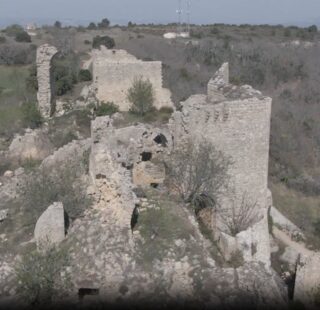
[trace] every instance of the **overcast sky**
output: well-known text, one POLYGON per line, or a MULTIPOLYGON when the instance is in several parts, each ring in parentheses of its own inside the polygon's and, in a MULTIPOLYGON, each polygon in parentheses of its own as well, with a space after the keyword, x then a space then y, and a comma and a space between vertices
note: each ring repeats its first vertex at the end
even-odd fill
MULTIPOLYGON (((0 0, 0 23, 6 23, 8 20, 25 22, 29 20, 32 21, 66 20, 87 22, 91 20, 95 21, 107 16, 114 23, 126 23, 130 20, 134 22, 152 22, 156 23, 161 22, 165 23, 169 22, 173 22, 177 20, 176 10, 178 6, 178 0, 0 0)), ((320 20, 320 0, 191 0, 192 5, 191 16, 192 23, 216 23, 220 22, 229 23, 253 23, 257 24, 272 23, 309 23, 311 24, 320 20)), ((184 3, 187 0, 180 0, 184 3)))

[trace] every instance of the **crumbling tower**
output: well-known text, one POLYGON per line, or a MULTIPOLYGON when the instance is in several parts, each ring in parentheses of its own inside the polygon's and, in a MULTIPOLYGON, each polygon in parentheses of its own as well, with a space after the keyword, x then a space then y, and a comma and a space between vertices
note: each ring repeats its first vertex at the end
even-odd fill
POLYGON ((59 52, 55 47, 48 44, 45 44, 40 46, 37 50, 37 54, 36 61, 37 69, 38 91, 37 96, 38 102, 38 106, 41 114, 44 118, 48 118, 51 116, 52 110, 53 89, 51 73, 51 64, 53 57, 59 52))

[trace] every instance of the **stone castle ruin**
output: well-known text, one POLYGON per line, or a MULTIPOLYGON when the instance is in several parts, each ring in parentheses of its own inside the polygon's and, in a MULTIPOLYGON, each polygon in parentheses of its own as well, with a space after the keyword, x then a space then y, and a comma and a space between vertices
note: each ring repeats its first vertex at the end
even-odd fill
POLYGON ((102 46, 100 50, 93 50, 93 57, 92 65, 93 75, 93 82, 97 97, 100 101, 107 102, 113 102, 119 106, 120 111, 129 111, 131 103, 127 99, 127 91, 132 85, 135 78, 149 79, 153 86, 155 96, 155 100, 154 104, 155 108, 159 109, 163 107, 168 107, 173 108, 173 104, 171 100, 171 95, 170 91, 162 87, 162 63, 159 61, 145 61, 139 60, 125 51, 126 50, 110 50, 102 46))
MULTIPOLYGON (((248 85, 236 86, 229 83, 229 68, 226 62, 208 83, 207 94, 194 95, 180 104, 182 109, 174 111, 168 123, 157 126, 137 123, 128 127, 117 121, 121 116, 120 112, 110 116, 97 117, 91 123, 91 138, 70 143, 43 160, 42 165, 52 166, 63 163, 64 159, 75 153, 79 156, 85 152, 89 152, 89 170, 84 178, 87 186, 87 195, 93 199, 93 206, 80 218, 74 221, 67 232, 64 226, 63 206, 58 202, 48 208, 38 221, 35 231, 35 238, 38 244, 45 238, 55 244, 62 242, 69 251, 71 262, 69 270, 73 285, 72 296, 95 295, 110 302, 117 300, 144 300, 159 291, 164 292, 172 299, 194 300, 195 296, 203 296, 208 307, 233 305, 247 297, 256 301, 258 306, 286 306, 287 298, 283 283, 271 267, 271 254, 268 213, 278 214, 272 205, 272 195, 268 187, 268 172, 270 125, 272 100, 248 85), (215 208, 200 215, 205 217, 217 245, 225 260, 229 262, 235 254, 243 257, 243 265, 239 267, 222 267, 212 258, 208 244, 190 210, 179 205, 176 201, 170 202, 168 197, 158 196, 167 204, 178 204, 179 219, 184 222, 187 233, 175 240, 172 248, 154 261, 149 270, 141 256, 141 247, 144 241, 139 232, 134 231, 135 217, 149 209, 156 210, 158 206, 139 190, 148 191, 156 188, 160 194, 166 178, 164 162, 177 149, 184 146, 190 139, 196 145, 204 140, 230 159, 228 186, 219 193, 215 208), (222 215, 240 209, 244 199, 254 206, 253 218, 249 226, 234 235, 229 230, 222 215)), ((91 88, 100 102, 113 101, 124 112, 131 108, 126 98, 127 91, 136 77, 148 78, 152 82, 156 95, 155 108, 173 107, 170 97, 170 92, 162 87, 161 62, 144 62, 121 50, 109 50, 103 48, 93 51, 91 63, 94 79, 91 88)), ((38 99, 40 111, 45 118, 52 115, 52 89, 50 78, 51 60, 58 51, 53 47, 44 44, 37 51, 37 62, 39 86, 38 99)), ((298 270, 300 274, 297 296, 309 297, 303 291, 310 274, 316 270, 303 265, 298 270)), ((285 221, 280 215, 275 215, 273 220, 285 221)), ((151 250, 158 244, 156 236, 151 250)), ((312 286, 320 281, 312 278, 312 286)), ((311 260, 317 262, 317 257, 311 260)))
MULTIPOLYGON (((143 61, 136 58, 123 50, 110 50, 103 46, 98 50, 93 50, 91 59, 86 62, 85 66, 93 71, 93 83, 88 89, 87 85, 81 95, 83 97, 88 97, 88 93, 94 100, 85 98, 89 103, 108 102, 112 102, 118 106, 120 111, 129 111, 131 104, 127 99, 127 92, 132 85, 135 79, 150 80, 153 86, 154 94, 154 108, 159 109, 165 107, 174 108, 171 98, 171 92, 167 89, 163 88, 162 73, 162 63, 159 61, 143 61)), ((48 118, 52 116, 55 111, 58 114, 63 114, 63 105, 70 105, 70 101, 65 103, 53 97, 53 89, 54 87, 51 74, 52 59, 59 52, 56 48, 45 43, 37 49, 37 67, 38 91, 37 95, 39 110, 44 118, 48 118)), ((84 107, 82 103, 77 100, 71 104, 74 108, 78 106, 84 107)))
MULTIPOLYGON (((241 248, 248 248, 248 254, 253 246, 256 252, 253 256, 265 262, 270 264, 270 256, 269 237, 267 218, 267 212, 270 205, 270 193, 268 186, 269 139, 270 133, 271 107, 271 98, 263 96, 260 92, 253 89, 249 86, 235 86, 229 83, 229 70, 226 62, 208 83, 208 95, 194 95, 182 103, 182 110, 174 113, 169 125, 176 142, 181 144, 187 139, 198 142, 205 140, 231 158, 232 163, 229 168, 230 180, 226 193, 219 198, 219 205, 226 209, 239 208, 244 198, 257 206, 256 216, 259 223, 254 230, 243 236, 241 242, 228 238, 222 233, 223 244, 230 252, 236 250, 236 243, 244 243, 241 248)), ((218 227, 217 235, 220 235, 219 231, 224 231, 224 227, 218 227)), ((222 222, 218 220, 218 226, 223 226, 222 222)))

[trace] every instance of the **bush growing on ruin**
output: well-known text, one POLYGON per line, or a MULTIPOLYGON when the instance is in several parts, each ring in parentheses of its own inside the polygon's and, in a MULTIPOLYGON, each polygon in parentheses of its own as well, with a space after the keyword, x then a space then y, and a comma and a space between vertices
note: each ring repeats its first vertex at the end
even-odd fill
POLYGON ((81 181, 81 176, 85 174, 89 168, 83 165, 88 162, 81 159, 87 155, 85 154, 79 156, 78 154, 74 154, 74 158, 82 157, 77 163, 74 159, 66 160, 63 165, 62 165, 48 169, 41 167, 28 180, 20 190, 21 197, 23 198, 23 204, 25 208, 31 212, 33 217, 37 219, 44 210, 53 203, 57 201, 61 201, 70 219, 74 219, 78 217, 88 208, 92 201, 86 196, 85 187, 81 181))
POLYGON ((230 235, 235 236, 239 233, 246 230, 253 225, 259 221, 259 218, 257 206, 257 202, 253 202, 248 199, 246 193, 244 193, 241 201, 240 206, 233 201, 232 208, 224 210, 220 210, 219 214, 227 230, 230 235))
POLYGON ((20 42, 27 42, 27 43, 31 42, 31 37, 27 32, 23 31, 19 32, 15 35, 15 41, 20 42))
POLYGON ((44 305, 48 305, 55 299, 59 297, 70 288, 71 284, 69 276, 66 272, 62 273, 68 264, 68 256, 66 251, 53 247, 44 252, 34 251, 25 254, 15 268, 15 273, 19 284, 18 287, 18 292, 25 301, 34 306, 44 305))
POLYGON ((228 178, 227 170, 231 163, 229 159, 224 156, 222 152, 216 150, 214 146, 207 142, 202 142, 197 146, 190 140, 185 146, 177 149, 170 155, 170 159, 166 162, 166 167, 169 185, 180 197, 185 203, 191 205, 197 215, 201 209, 208 207, 215 207, 216 203, 216 197, 227 184, 228 178))
POLYGON ((143 116, 148 112, 152 110, 153 109, 154 97, 154 93, 153 86, 149 79, 145 80, 144 81, 142 77, 135 79, 132 86, 128 91, 127 96, 128 101, 132 103, 132 105, 130 111, 131 112, 138 115, 143 116))
POLYGON ((103 102, 99 104, 95 112, 97 116, 100 116, 111 115, 118 112, 119 111, 118 106, 116 106, 113 102, 109 102, 105 103, 103 102))
POLYGON ((115 43, 114 39, 108 36, 97 36, 93 38, 93 40, 92 47, 96 49, 100 49, 100 45, 105 46, 109 49, 111 49, 115 47, 115 43))
POLYGON ((81 82, 87 81, 91 81, 92 79, 92 75, 90 71, 91 70, 85 69, 81 69, 79 72, 78 76, 78 80, 81 82))
POLYGON ((6 41, 6 37, 2 36, 0 36, 0 44, 7 42, 6 41))
POLYGON ((78 56, 72 53, 67 56, 55 59, 52 63, 52 67, 53 77, 55 85, 54 84, 55 95, 61 96, 67 93, 72 90, 74 86, 78 81, 78 56))

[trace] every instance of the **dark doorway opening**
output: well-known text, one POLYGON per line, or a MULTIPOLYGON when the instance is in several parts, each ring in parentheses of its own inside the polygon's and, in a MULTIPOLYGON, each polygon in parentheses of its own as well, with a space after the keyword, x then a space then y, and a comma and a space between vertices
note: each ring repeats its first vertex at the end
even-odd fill
POLYGON ((142 161, 150 161, 152 158, 152 153, 150 152, 143 152, 142 154, 141 152, 141 157, 142 161))
POLYGON ((163 147, 167 147, 167 142, 168 144, 167 138, 162 134, 158 134, 160 135, 157 135, 154 139, 155 142, 163 147))
POLYGON ((139 212, 139 205, 136 205, 133 211, 131 219, 131 230, 133 231, 135 227, 138 222, 139 212))
POLYGON ((81 300, 86 296, 95 296, 99 295, 99 289, 95 288, 80 288, 78 291, 79 300, 81 300))

